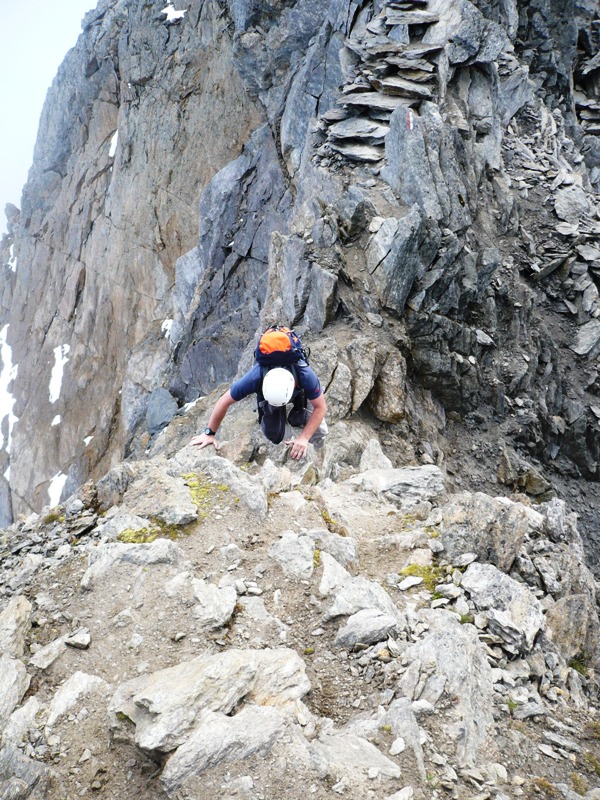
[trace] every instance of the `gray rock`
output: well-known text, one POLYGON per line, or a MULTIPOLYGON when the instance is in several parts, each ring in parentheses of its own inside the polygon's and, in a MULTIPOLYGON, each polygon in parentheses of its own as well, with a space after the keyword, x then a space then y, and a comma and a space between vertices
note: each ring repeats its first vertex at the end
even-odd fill
POLYGON ((351 649, 358 644, 372 644, 383 641, 398 631, 399 625, 397 616, 386 614, 378 609, 364 609, 350 616, 344 626, 339 630, 335 640, 335 645, 342 648, 351 649))
POLYGON ((18 595, 10 600, 0 615, 0 654, 19 658, 25 653, 25 638, 31 627, 31 616, 32 606, 24 596, 18 595))
POLYGON ((114 568, 125 567, 129 570, 133 567, 144 567, 154 564, 162 564, 170 566, 179 571, 183 570, 188 566, 188 562, 183 551, 172 541, 165 539, 158 539, 151 543, 145 544, 132 544, 112 543, 100 545, 89 552, 89 565, 81 580, 81 588, 88 590, 93 588, 94 583, 114 568))
POLYGON ((575 223, 584 215, 590 211, 590 203, 585 192, 580 186, 572 185, 557 191, 555 196, 554 203, 555 210, 558 217, 568 222, 575 223))
POLYGON ((403 621, 403 616, 394 604, 389 595, 382 586, 361 576, 346 581, 339 587, 334 589, 335 598, 333 603, 324 615, 324 620, 329 620, 339 616, 349 616, 366 609, 375 609, 386 615, 397 619, 399 623, 403 621))
POLYGON ((77 671, 67 679, 57 691, 49 705, 46 724, 50 729, 63 716, 84 698, 95 692, 104 692, 109 689, 109 684, 100 677, 77 671))
POLYGON ((288 649, 238 650, 231 649, 221 654, 200 657, 157 672, 128 681, 119 687, 110 702, 109 713, 111 728, 126 741, 136 745, 147 752, 168 753, 186 743, 205 710, 228 716, 242 701, 250 705, 269 706, 288 716, 302 709, 301 699, 311 687, 306 674, 304 664, 297 654, 288 649))
POLYGON ((99 507, 101 511, 106 511, 115 505, 119 504, 129 485, 136 475, 136 470, 133 465, 125 462, 114 467, 102 478, 98 482, 96 488, 99 507))
POLYGON ((29 758, 22 754, 16 745, 5 744, 0 751, 0 792, 3 799, 10 800, 44 800, 53 794, 65 796, 65 789, 57 773, 38 761, 29 758))
POLYGON ((160 777, 161 783, 169 796, 173 796, 193 778, 200 775, 208 769, 227 761, 237 764, 242 760, 257 752, 266 755, 285 729, 287 722, 285 714, 276 708, 249 706, 232 716, 206 709, 199 714, 195 725, 186 741, 169 757, 160 777))
POLYGON ((72 647, 72 648, 85 650, 91 645, 91 635, 88 628, 82 628, 65 638, 65 645, 72 647))
POLYGON ((152 391, 148 400, 148 404, 146 414, 146 427, 149 434, 153 435, 161 431, 173 418, 177 412, 178 406, 176 399, 170 393, 167 389, 161 388, 152 391))
POLYGON ((319 756, 325 759, 328 766, 328 773, 339 780, 343 777, 367 772, 371 769, 376 769, 378 775, 394 778, 400 778, 401 771, 397 764, 385 756, 372 744, 365 739, 351 734, 333 733, 335 734, 324 734, 312 744, 312 747, 319 756))
POLYGON ((325 529, 308 530, 306 535, 314 541, 316 546, 320 551, 330 555, 340 564, 344 566, 357 562, 357 544, 354 538, 333 533, 325 529))
POLYGON ((403 738, 408 746, 413 752, 419 776, 422 782, 426 781, 426 772, 421 737, 421 732, 409 698, 400 698, 391 703, 384 717, 384 723, 389 725, 394 736, 403 738))
POLYGON ((152 516, 168 525, 185 525, 195 521, 198 517, 196 506, 192 500, 190 489, 181 475, 174 476, 169 473, 165 464, 158 460, 149 467, 141 471, 139 475, 129 484, 122 501, 124 508, 131 514, 146 518, 152 516))
POLYGON ((38 650, 29 660, 30 665, 38 669, 45 670, 55 662, 66 650, 66 634, 38 650))
POLYGON ((23 705, 15 710, 10 717, 2 733, 2 742, 3 746, 10 744, 16 747, 23 742, 25 737, 36 728, 36 717, 43 707, 37 697, 33 696, 28 699, 23 705))
POLYGON ((407 510, 422 502, 441 499, 444 493, 443 474, 438 467, 431 465, 427 465, 419 467, 409 467, 398 469, 379 469, 371 470, 352 477, 346 483, 382 497, 403 509, 407 510))
POLYGON ((203 580, 193 578, 193 591, 197 604, 193 610, 195 617, 202 626, 211 629, 222 627, 231 618, 237 601, 237 593, 233 586, 220 588, 203 580))
POLYGON ((0 731, 3 729, 14 710, 21 701, 30 684, 30 678, 23 663, 19 660, 3 654, 0 658, 0 731))
POLYGON ((560 599, 549 608, 546 614, 546 623, 548 632, 559 651, 567 662, 574 658, 585 655, 585 659, 596 668, 600 663, 600 624, 595 606, 591 599, 587 595, 575 594, 560 599))
POLYGON ((534 530, 541 530, 543 523, 542 515, 518 503, 514 503, 504 498, 492 498, 480 492, 473 494, 466 494, 455 497, 443 508, 442 534, 441 538, 449 558, 454 562, 459 557, 467 553, 475 553, 480 560, 489 562, 508 573, 526 535, 534 530))
POLYGON ((597 347, 600 342, 600 322, 594 319, 584 324, 578 329, 576 342, 572 345, 570 345, 571 349, 579 355, 586 355, 590 353, 595 352, 597 347))
POLYGON ((148 531, 153 527, 151 522, 147 519, 133 514, 127 514, 117 513, 102 524, 97 529, 100 535, 102 543, 110 542, 118 538, 120 534, 126 531, 138 532, 139 531, 148 531))
POLYGON ((269 549, 269 554, 281 567, 284 573, 288 576, 298 578, 310 578, 314 569, 314 558, 315 544, 312 538, 303 534, 296 534, 289 531, 282 534, 280 540, 269 549))
POLYGON ((360 471, 363 472, 373 469, 388 469, 393 467, 391 460, 383 453, 379 440, 374 438, 369 440, 362 454, 360 464, 360 471))
POLYGON ((406 404, 406 362, 400 351, 392 351, 387 357, 375 381, 372 392, 369 397, 369 406, 377 418, 385 422, 397 423, 404 419, 407 413, 406 404))
POLYGON ((405 654, 409 663, 416 660, 434 667, 431 675, 425 679, 422 692, 416 699, 430 695, 439 697, 439 677, 446 678, 442 690, 449 696, 456 698, 455 713, 455 723, 456 753, 459 764, 463 766, 474 766, 490 747, 493 722, 491 713, 492 701, 492 672, 474 626, 461 625, 453 614, 440 610, 427 613, 426 619, 431 629, 424 639, 408 649, 405 654))
POLYGON ((490 629, 503 639, 504 645, 511 653, 524 655, 532 650, 536 636, 545 626, 545 620, 540 603, 526 586, 505 575, 492 565, 473 563, 467 568, 462 580, 462 585, 479 610, 484 610, 488 619, 490 629))

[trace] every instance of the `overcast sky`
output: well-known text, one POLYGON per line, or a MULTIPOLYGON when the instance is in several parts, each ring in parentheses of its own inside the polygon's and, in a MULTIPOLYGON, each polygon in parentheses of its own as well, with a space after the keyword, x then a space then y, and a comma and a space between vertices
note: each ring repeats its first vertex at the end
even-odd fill
POLYGON ((47 91, 67 51, 74 46, 81 31, 81 21, 86 11, 96 7, 98 0, 25 0, 0 0, 0 235, 6 231, 5 206, 8 201, 20 207, 21 192, 32 160, 39 119, 47 91))

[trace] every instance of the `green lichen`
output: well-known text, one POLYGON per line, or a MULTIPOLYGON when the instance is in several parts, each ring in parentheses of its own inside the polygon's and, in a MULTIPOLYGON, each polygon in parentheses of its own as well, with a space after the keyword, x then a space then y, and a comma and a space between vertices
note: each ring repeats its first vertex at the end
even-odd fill
POLYGON ((412 564, 400 570, 400 574, 406 577, 419 577, 423 578, 423 587, 432 593, 435 593, 435 586, 442 581, 442 573, 440 568, 432 565, 422 565, 412 564))
POLYGON ((136 529, 127 529, 123 531, 117 536, 117 540, 123 543, 132 544, 151 543, 161 535, 159 530, 146 528, 136 529))
POLYGON ((600 722, 591 722, 586 726, 586 730, 588 738, 600 740, 600 722))
POLYGON ((439 538, 440 534, 440 530, 433 526, 425 526, 423 529, 425 533, 427 533, 430 538, 434 538, 435 539, 439 538))
POLYGON ((472 614, 466 613, 468 614, 462 614, 460 617, 460 623, 463 624, 469 624, 473 623, 474 618, 472 614))
POLYGON ((314 550, 313 559, 313 565, 315 569, 318 568, 321 562, 321 552, 318 548, 314 550))
POLYGON ((192 501, 196 507, 199 519, 203 521, 218 500, 221 493, 229 492, 229 487, 224 484, 217 484, 205 475, 198 473, 188 473, 181 476, 187 486, 190 490, 192 501))
POLYGON ((306 647, 304 651, 304 655, 310 655, 314 654, 315 650, 315 648, 313 647, 306 647))
POLYGON ((576 671, 583 676, 587 677, 588 675, 587 654, 583 653, 573 658, 568 662, 568 666, 576 671))

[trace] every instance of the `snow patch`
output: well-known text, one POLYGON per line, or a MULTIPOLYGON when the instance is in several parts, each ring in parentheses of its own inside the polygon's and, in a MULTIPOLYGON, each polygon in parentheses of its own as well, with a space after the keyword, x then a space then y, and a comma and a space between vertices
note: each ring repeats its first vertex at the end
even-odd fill
POLYGON ((202 396, 193 401, 190 402, 184 405, 182 409, 182 414, 186 414, 195 407, 199 400, 204 399, 204 396, 202 396))
POLYGON ((84 439, 84 445, 87 446, 88 446, 94 437, 93 436, 89 436, 84 439))
POLYGON ((178 19, 182 19, 186 14, 186 10, 175 10, 173 5, 170 2, 160 13, 167 14, 167 21, 173 21, 178 19))
POLYGON ((166 337, 169 337, 171 329, 173 324, 173 320, 171 319, 167 319, 165 320, 164 320, 161 326, 161 330, 164 332, 166 337))
POLYGON ((49 391, 49 401, 52 405, 59 399, 61 390, 64 367, 69 360, 67 356, 70 350, 68 343, 54 348, 55 363, 52 370, 49 391))
POLYGON ((116 130, 111 140, 109 153, 109 157, 114 158, 116 151, 118 143, 118 130, 116 130))
POLYGON ((61 417, 60 415, 56 415, 53 419, 51 425, 51 426, 55 426, 60 425, 61 421, 61 417))
POLYGON ((59 472, 52 478, 48 489, 49 501, 51 507, 55 507, 59 504, 61 495, 68 476, 60 472, 59 472))
POLYGON ((16 272, 17 266, 17 258, 14 254, 14 242, 10 247, 8 264, 12 272, 16 272))
POLYGON ((2 424, 7 416, 8 418, 8 432, 6 444, 6 452, 10 453, 11 440, 13 428, 18 419, 13 412, 13 408, 15 403, 15 399, 9 390, 10 385, 17 375, 18 365, 12 365, 12 349, 7 343, 7 337, 9 325, 7 324, 0 332, 0 357, 2 364, 2 371, 0 374, 0 450, 5 447, 4 436, 1 429, 2 424))

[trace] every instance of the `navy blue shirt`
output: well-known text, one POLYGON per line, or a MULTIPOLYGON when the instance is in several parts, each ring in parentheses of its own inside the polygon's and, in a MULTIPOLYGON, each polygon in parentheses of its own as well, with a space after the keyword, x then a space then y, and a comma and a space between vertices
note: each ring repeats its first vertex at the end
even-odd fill
MULTIPOLYGON (((261 368, 259 364, 255 364, 243 377, 233 383, 230 388, 230 394, 235 401, 238 401, 252 393, 256 393, 261 387, 261 368)), ((322 393, 319 380, 315 373, 305 361, 300 361, 294 365, 300 386, 304 389, 308 400, 313 400, 319 397, 322 393)))

